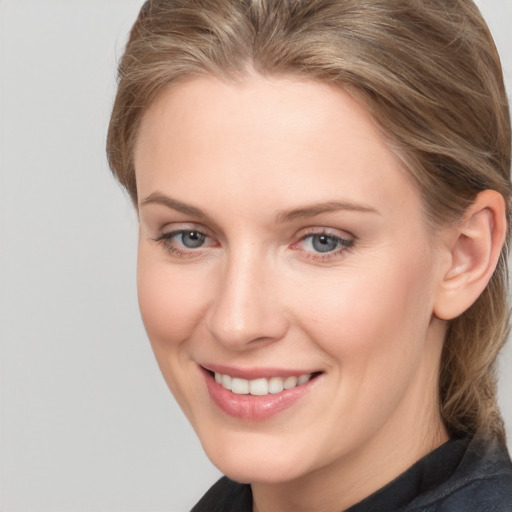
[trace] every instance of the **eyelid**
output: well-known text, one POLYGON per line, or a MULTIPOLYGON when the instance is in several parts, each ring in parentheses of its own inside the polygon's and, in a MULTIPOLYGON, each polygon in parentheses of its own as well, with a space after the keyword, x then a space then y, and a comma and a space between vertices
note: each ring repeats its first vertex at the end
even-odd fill
POLYGON ((205 236, 210 239, 215 239, 216 237, 214 233, 210 229, 203 225, 199 223, 191 222, 174 222, 165 224, 160 228, 156 230, 156 235, 154 239, 168 237, 184 232, 195 231, 199 232, 205 236))
POLYGON ((345 231, 331 228, 319 227, 311 227, 301 231, 297 235, 295 241, 291 244, 291 249, 299 251, 307 255, 305 258, 320 262, 326 262, 331 259, 342 257, 344 253, 352 249, 357 237, 345 231), (341 242, 339 247, 332 251, 321 253, 322 252, 307 251, 299 246, 308 238, 314 236, 321 236, 323 235, 337 239, 341 242))
MULTIPOLYGON (((334 228, 318 227, 308 227, 302 229, 296 233, 289 247, 291 249, 304 254, 305 258, 320 261, 325 261, 339 257, 344 253, 352 248, 357 238, 347 231, 334 228), (338 240, 339 244, 335 249, 325 252, 311 250, 307 250, 303 245, 305 240, 310 237, 323 235, 338 240)), ((153 241, 160 244, 170 253, 179 257, 190 258, 198 257, 202 255, 207 251, 220 245, 207 227, 193 223, 183 223, 176 223, 166 224, 153 239, 153 241), (195 248, 187 247, 182 242, 178 242, 172 239, 184 233, 196 231, 205 237, 205 244, 195 248)))
POLYGON ((178 221, 176 222, 169 222, 161 225, 163 226, 157 229, 159 233, 164 234, 177 231, 192 231, 196 230, 206 234, 210 234, 210 230, 200 223, 183 221, 178 221))
POLYGON ((192 223, 175 223, 165 225, 159 232, 157 236, 151 239, 155 242, 162 245, 166 251, 175 256, 187 258, 193 258, 201 256, 205 251, 216 246, 215 238, 210 234, 210 230, 200 225, 192 223), (172 239, 177 236, 189 232, 197 232, 205 237, 205 244, 195 248, 188 248, 181 243, 177 243, 172 239))
POLYGON ((321 235, 332 236, 332 237, 353 242, 357 239, 353 234, 345 230, 340 229, 323 227, 319 226, 320 227, 311 227, 305 228, 299 231, 295 237, 297 242, 302 240, 308 236, 317 235, 321 235))
POLYGON ((193 232, 201 234, 206 239, 211 240, 211 237, 202 231, 196 229, 182 228, 162 233, 155 238, 154 241, 168 240, 173 238, 181 234, 191 233, 193 232))

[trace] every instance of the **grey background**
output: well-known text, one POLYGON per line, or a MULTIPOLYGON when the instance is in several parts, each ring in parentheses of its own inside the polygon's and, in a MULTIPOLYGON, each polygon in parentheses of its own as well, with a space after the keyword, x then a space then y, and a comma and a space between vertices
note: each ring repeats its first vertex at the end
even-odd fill
MULTIPOLYGON (((219 474, 203 454, 198 441, 167 390, 156 365, 139 318, 135 286, 136 219, 129 202, 109 174, 104 155, 104 140, 114 89, 115 65, 142 0, 0 0, 0 512, 152 512, 188 510, 219 474)), ((512 91, 512 0, 480 0, 480 5, 493 31, 503 59, 508 86, 512 91)), ((501 402, 512 440, 512 351, 510 345, 502 359, 501 402)))

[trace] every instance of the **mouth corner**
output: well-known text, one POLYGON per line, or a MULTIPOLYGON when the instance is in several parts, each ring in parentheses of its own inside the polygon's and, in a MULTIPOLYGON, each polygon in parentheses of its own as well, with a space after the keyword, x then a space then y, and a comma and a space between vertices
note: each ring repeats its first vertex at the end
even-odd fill
POLYGON ((212 378, 216 377, 214 371, 211 370, 201 364, 198 363, 199 368, 202 372, 207 374, 212 378))

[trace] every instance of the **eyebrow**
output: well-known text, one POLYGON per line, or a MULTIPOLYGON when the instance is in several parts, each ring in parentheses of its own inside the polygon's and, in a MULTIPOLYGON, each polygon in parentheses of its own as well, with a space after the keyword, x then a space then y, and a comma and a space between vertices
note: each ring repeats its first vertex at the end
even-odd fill
POLYGON ((192 216, 199 218, 206 218, 207 216, 202 210, 196 207, 187 204, 177 200, 165 195, 157 192, 151 194, 141 202, 141 206, 149 204, 159 204, 175 210, 184 214, 192 216))
MULTIPOLYGON (((339 211, 351 211, 378 214, 378 211, 371 207, 355 203, 340 201, 326 201, 296 208, 279 211, 276 216, 276 223, 285 223, 304 218, 313 217, 317 215, 339 211)), ((208 218, 207 214, 197 207, 184 203, 158 192, 151 194, 141 202, 141 206, 149 204, 157 204, 165 206, 181 213, 203 219, 208 218)))
POLYGON ((290 222, 298 219, 311 217, 325 213, 340 211, 350 211, 379 214, 377 210, 371 207, 354 203, 342 201, 328 201, 287 210, 283 210, 278 213, 276 219, 278 223, 290 222))

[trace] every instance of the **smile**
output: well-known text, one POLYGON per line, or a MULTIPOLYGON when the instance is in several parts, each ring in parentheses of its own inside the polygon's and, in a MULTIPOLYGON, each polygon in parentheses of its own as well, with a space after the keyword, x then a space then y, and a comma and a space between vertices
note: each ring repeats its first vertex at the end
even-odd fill
POLYGON ((241 378, 233 377, 227 374, 223 374, 215 372, 214 375, 215 381, 225 389, 230 391, 235 394, 242 395, 265 396, 269 394, 275 394, 280 393, 284 390, 288 390, 306 384, 312 378, 312 374, 304 374, 297 376, 282 377, 260 378, 250 380, 241 378))
POLYGON ((305 373, 298 372, 294 376, 291 371, 278 372, 274 370, 238 370, 225 367, 218 367, 214 368, 200 367, 202 372, 208 393, 214 404, 222 411, 230 416, 243 420, 258 421, 268 419, 297 404, 305 395, 309 394, 321 379, 324 373, 320 371, 305 373))

